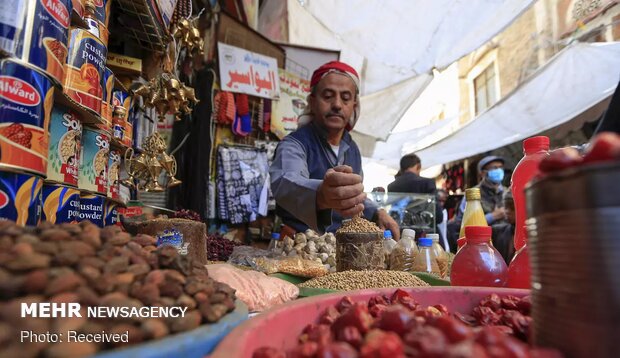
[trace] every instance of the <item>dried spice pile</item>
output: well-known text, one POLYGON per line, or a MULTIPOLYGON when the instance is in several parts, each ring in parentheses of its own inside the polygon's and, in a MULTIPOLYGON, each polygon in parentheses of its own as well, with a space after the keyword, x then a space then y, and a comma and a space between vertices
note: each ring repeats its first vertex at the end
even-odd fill
POLYGON ((45 223, 36 228, 23 228, 4 220, 0 225, 0 357, 6 357, 78 357, 91 355, 99 351, 161 338, 169 334, 191 330, 205 323, 215 322, 234 309, 234 290, 209 278, 205 267, 194 266, 186 256, 180 256, 176 248, 170 246, 156 247, 156 239, 146 235, 132 236, 116 227, 101 229, 85 221, 78 225, 66 224, 55 226, 45 223), (77 331, 78 333, 93 334, 104 332, 108 334, 128 332, 129 343, 74 343, 19 343, 22 329, 36 333, 77 331), (172 318, 143 318, 139 317, 113 318, 88 318, 85 307, 155 307, 187 307, 184 317, 172 318), (60 318, 21 318, 21 302, 30 303, 48 302, 65 303, 80 303, 82 317, 60 318))
POLYGON ((408 287, 429 286, 426 282, 409 273, 396 271, 379 270, 381 271, 349 271, 339 272, 316 278, 297 285, 300 287, 329 289, 334 290, 346 291, 362 289, 400 287, 408 287))
POLYGON ((363 218, 359 216, 355 216, 350 220, 344 221, 342 226, 336 231, 337 234, 342 233, 378 233, 383 234, 383 230, 382 230, 374 223, 363 218))

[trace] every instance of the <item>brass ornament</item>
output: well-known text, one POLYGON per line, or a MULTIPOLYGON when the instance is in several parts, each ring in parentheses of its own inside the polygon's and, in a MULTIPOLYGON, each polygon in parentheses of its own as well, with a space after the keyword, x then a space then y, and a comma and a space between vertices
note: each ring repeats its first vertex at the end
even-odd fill
POLYGON ((182 182, 175 177, 177 170, 176 158, 166 153, 167 146, 163 138, 156 132, 143 140, 143 152, 136 156, 134 150, 130 147, 125 154, 125 168, 129 177, 123 181, 124 185, 149 192, 161 192, 168 188, 181 184, 182 182), (159 178, 162 172, 165 172, 168 179, 165 186, 159 183, 159 178))
POLYGON ((189 19, 181 19, 173 26, 172 35, 177 42, 179 48, 185 48, 187 51, 187 56, 191 58, 195 55, 202 56, 204 55, 204 41, 199 30, 195 24, 196 19, 191 20, 189 19))
POLYGON ((164 72, 157 77, 144 84, 141 84, 132 91, 134 95, 143 97, 147 108, 155 108, 160 121, 164 120, 167 113, 171 112, 175 115, 176 120, 180 120, 180 115, 189 114, 192 112, 191 106, 199 102, 195 95, 194 89, 185 85, 171 72, 164 72))

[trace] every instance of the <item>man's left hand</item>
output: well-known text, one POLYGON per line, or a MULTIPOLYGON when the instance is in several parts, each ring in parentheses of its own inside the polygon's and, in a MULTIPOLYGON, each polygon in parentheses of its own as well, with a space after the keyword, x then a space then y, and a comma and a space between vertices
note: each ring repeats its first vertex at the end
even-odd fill
POLYGON ((393 237, 397 242, 400 238, 400 230, 399 226, 393 218, 383 209, 379 209, 377 212, 376 222, 381 229, 386 230, 386 229, 391 231, 393 237))

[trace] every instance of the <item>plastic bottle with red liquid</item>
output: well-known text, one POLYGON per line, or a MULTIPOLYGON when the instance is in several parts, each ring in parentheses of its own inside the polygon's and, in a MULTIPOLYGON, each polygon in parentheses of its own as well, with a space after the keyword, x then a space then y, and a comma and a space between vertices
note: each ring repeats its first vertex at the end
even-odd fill
POLYGON ((529 255, 528 245, 526 243, 516 254, 509 264, 508 271, 508 282, 507 286, 511 288, 524 288, 528 289, 531 288, 531 273, 529 255))
POLYGON ((488 226, 469 226, 465 228, 466 245, 462 247, 453 260, 449 283, 454 286, 505 287, 507 280, 507 266, 502 256, 490 243, 492 232, 492 228, 488 226))
POLYGON ((523 145, 523 150, 525 155, 520 161, 515 168, 511 180, 511 188, 514 199, 515 207, 515 229, 514 242, 515 250, 518 251, 526 244, 526 232, 524 227, 527 216, 524 188, 529 181, 539 173, 539 163, 548 155, 549 147, 549 138, 545 136, 537 136, 524 140, 523 145))

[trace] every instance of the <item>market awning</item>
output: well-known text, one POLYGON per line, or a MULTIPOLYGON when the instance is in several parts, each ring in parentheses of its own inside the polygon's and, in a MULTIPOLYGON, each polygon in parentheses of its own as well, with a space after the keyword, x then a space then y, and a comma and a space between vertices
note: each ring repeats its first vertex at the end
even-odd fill
POLYGON ((478 0, 472 1, 450 0, 420 0, 404 1, 400 0, 372 1, 361 0, 339 1, 308 1, 288 0, 288 11, 289 43, 311 46, 341 49, 341 59, 360 70, 363 78, 362 89, 362 102, 365 107, 356 126, 356 131, 382 140, 386 139, 407 109, 416 99, 432 78, 431 72, 433 68, 442 69, 481 46, 508 25, 532 4, 534 0, 478 0))
MULTIPOLYGON (((407 131, 391 134, 387 142, 377 141, 371 158, 367 158, 367 160, 392 168, 399 169, 400 158, 405 154, 415 152, 418 148, 422 148, 433 143, 428 141, 434 139, 435 142, 448 136, 456 130, 459 126, 459 118, 448 118, 422 127, 407 131)), ((426 163, 422 163, 426 169, 426 163)))
POLYGON ((511 144, 568 122, 612 95, 620 77, 620 41, 610 43, 574 43, 560 52, 523 84, 460 130, 430 146, 417 152, 425 167, 451 162, 511 144))

